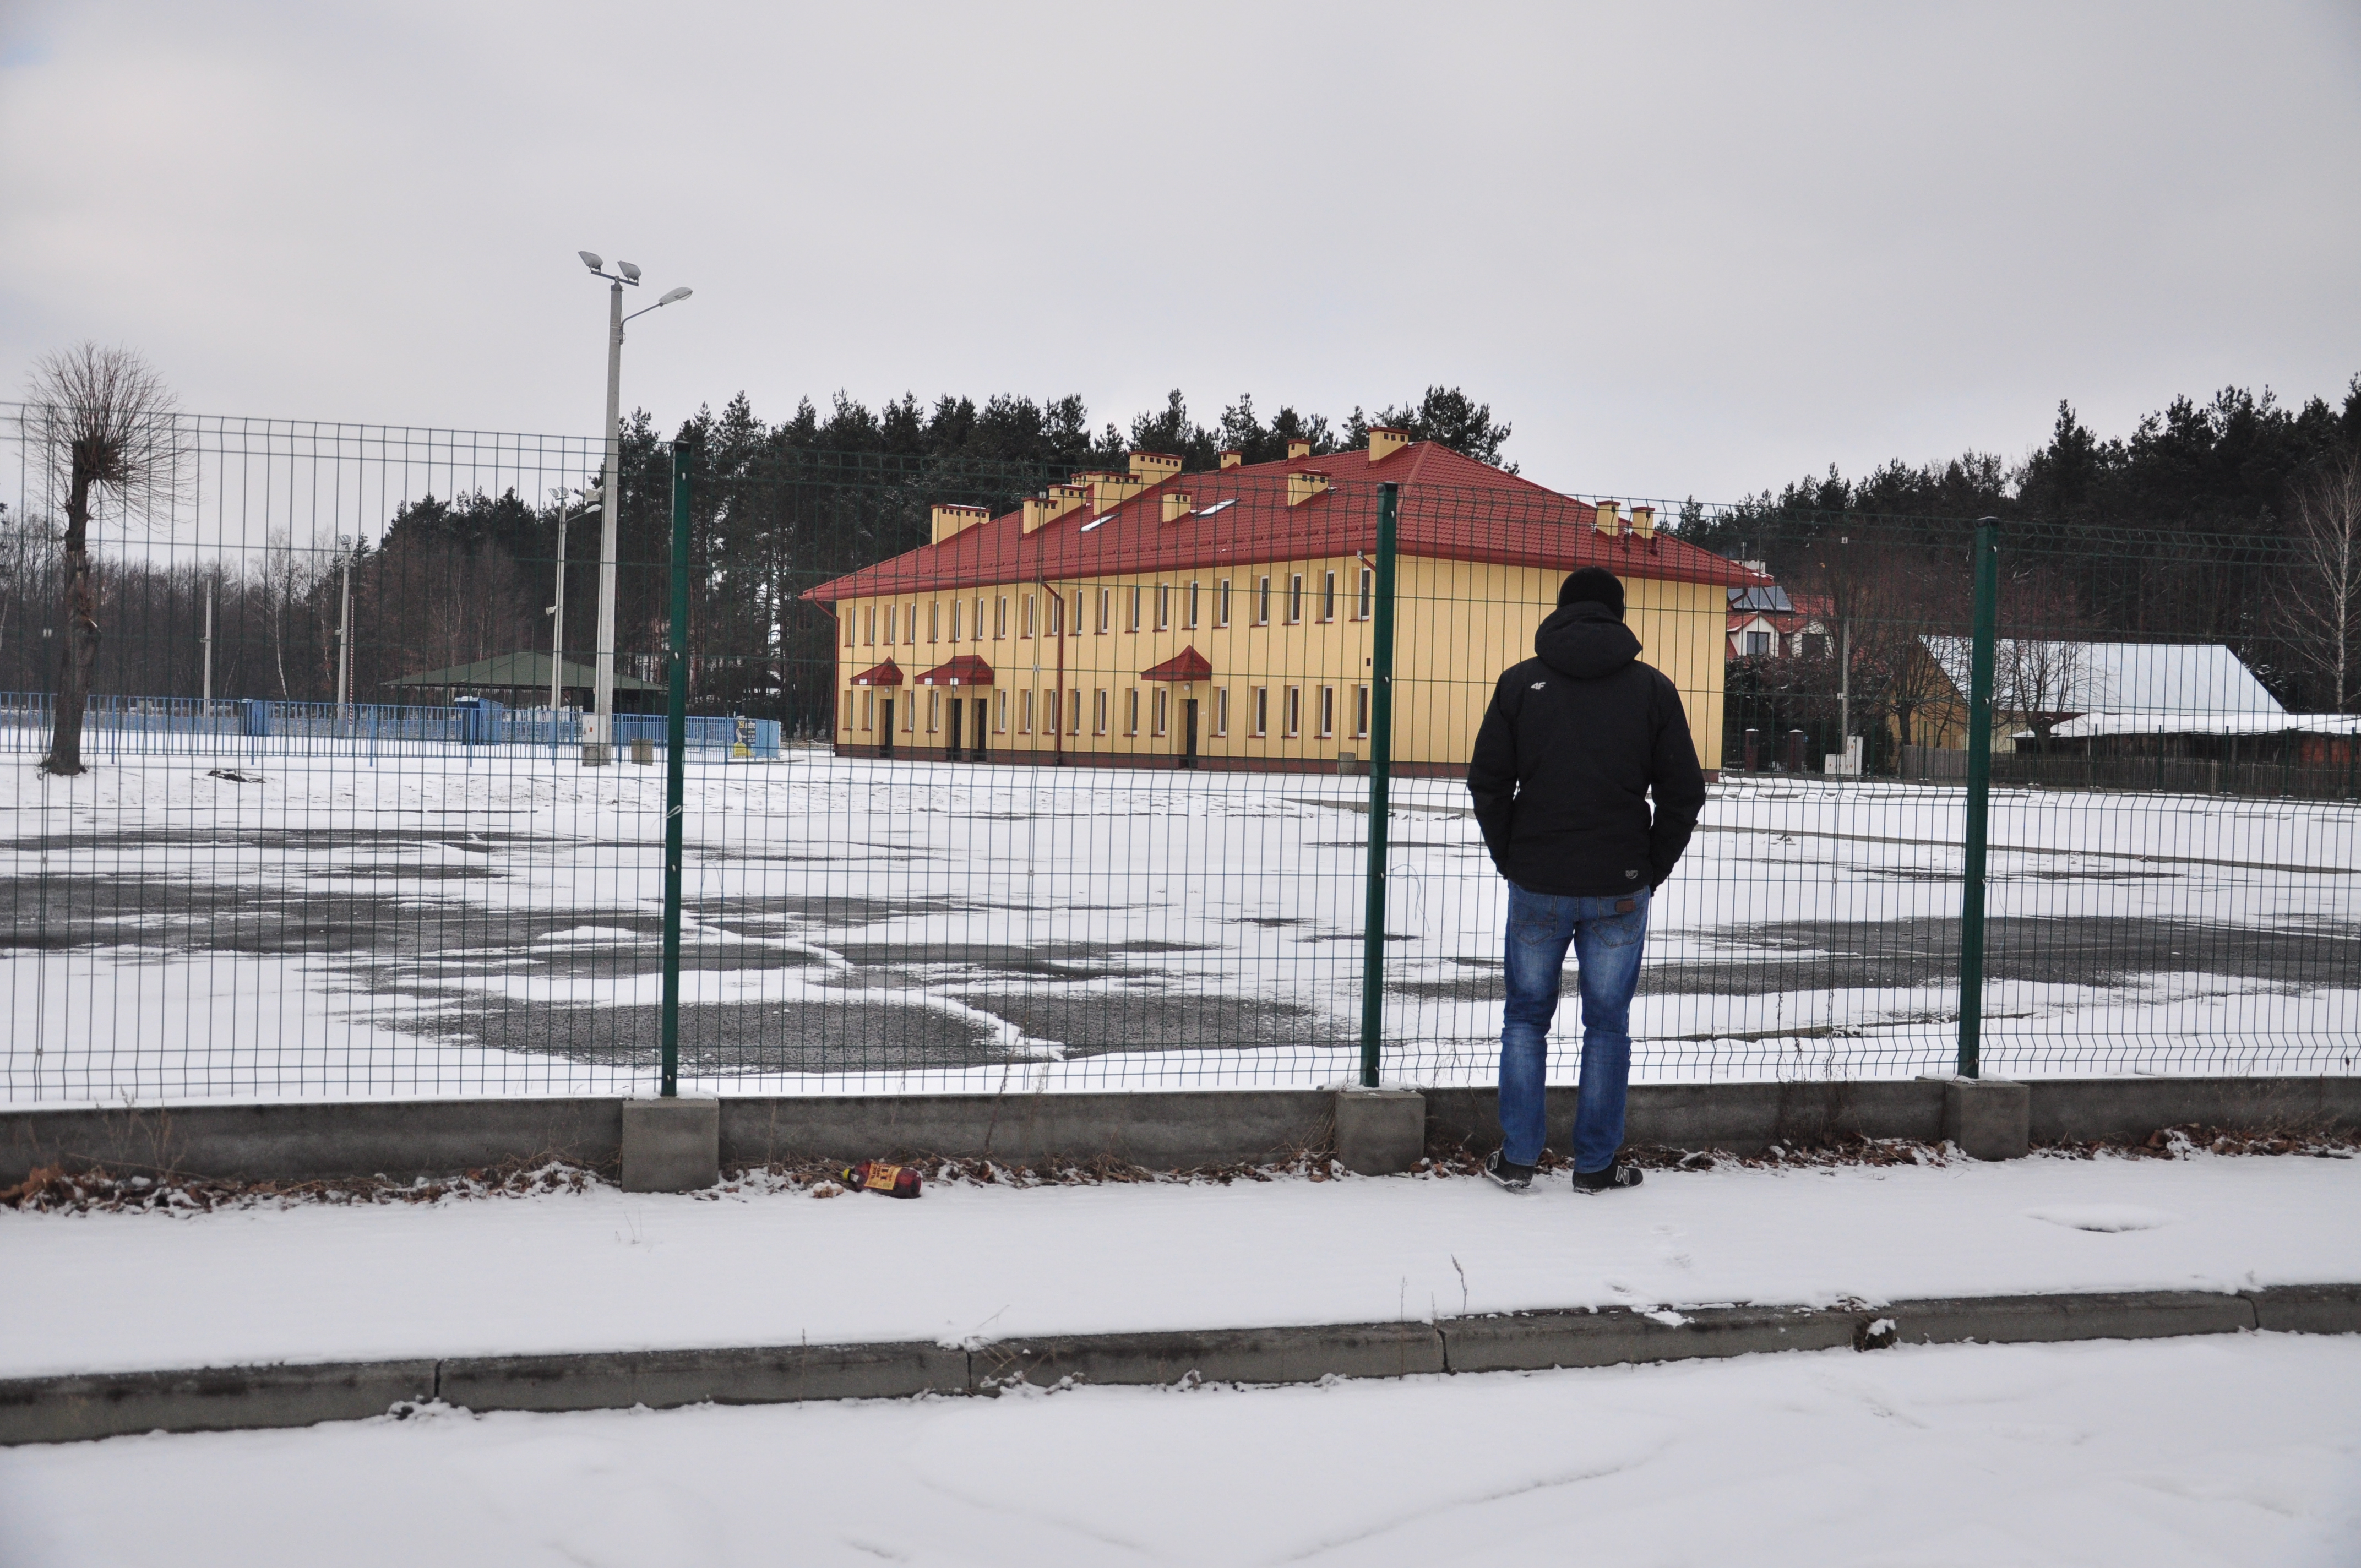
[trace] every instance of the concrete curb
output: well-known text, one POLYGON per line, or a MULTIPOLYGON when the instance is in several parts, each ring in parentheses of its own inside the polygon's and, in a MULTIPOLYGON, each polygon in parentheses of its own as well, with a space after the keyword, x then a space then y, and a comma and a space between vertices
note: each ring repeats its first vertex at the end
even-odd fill
POLYGON ((473 1410, 554 1411, 990 1393, 1016 1384, 1171 1385, 1188 1382, 1304 1383, 1326 1378, 1583 1367, 1892 1344, 2147 1339, 2260 1330, 2312 1333, 2361 1333, 2361 1284, 2317 1284, 2226 1293, 2150 1291, 1937 1299, 1821 1309, 1754 1305, 1650 1311, 1623 1308, 1534 1311, 1422 1321, 1051 1336, 961 1348, 919 1342, 647 1351, 240 1367, 0 1380, 0 1445, 81 1441, 126 1433, 282 1428, 379 1416, 400 1403, 438 1399, 473 1410))

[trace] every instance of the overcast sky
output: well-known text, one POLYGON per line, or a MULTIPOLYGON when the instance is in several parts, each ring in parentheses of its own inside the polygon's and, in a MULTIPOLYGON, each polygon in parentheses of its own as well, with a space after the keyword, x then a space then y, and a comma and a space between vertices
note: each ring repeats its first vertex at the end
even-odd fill
POLYGON ((1127 418, 1177 385, 1208 423, 1237 391, 1336 416, 1458 383, 1516 425, 1508 452, 1544 483, 1585 492, 1726 499, 1818 469, 1992 449, 2014 459, 2044 436, 2061 396, 2110 434, 2178 393, 2267 383, 2288 400, 2338 393, 2361 365, 2361 5, 1216 5, 270 4, 0 0, 0 399, 17 394, 37 353, 86 337, 137 347, 193 411, 592 434, 602 409, 605 297, 573 253, 623 257, 697 295, 631 329, 623 396, 666 424, 742 389, 774 420, 802 397, 1080 392, 1098 421, 1127 418))

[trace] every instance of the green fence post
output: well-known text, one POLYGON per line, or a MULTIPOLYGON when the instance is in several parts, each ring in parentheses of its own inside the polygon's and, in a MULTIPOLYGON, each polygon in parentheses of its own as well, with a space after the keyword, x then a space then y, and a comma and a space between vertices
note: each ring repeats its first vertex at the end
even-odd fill
POLYGON ((1981 1018, 1984 970, 1987 839, 1998 591, 1998 519, 1987 518, 1978 521, 1973 550, 1973 629, 1969 711, 1965 844, 1960 949, 1960 988, 1958 1074, 1970 1080, 1980 1077, 1981 1018))
POLYGON ((677 1091, 686 729, 688 671, 687 651, 690 517, 690 444, 677 440, 673 446, 671 596, 668 648, 667 759, 661 1018, 661 1097, 676 1097, 677 1091))
POLYGON ((1371 696, 1367 889, 1360 1080, 1367 1089, 1379 1086, 1387 905, 1387 882, 1396 551, 1399 484, 1386 481, 1379 488, 1369 685, 1371 696))

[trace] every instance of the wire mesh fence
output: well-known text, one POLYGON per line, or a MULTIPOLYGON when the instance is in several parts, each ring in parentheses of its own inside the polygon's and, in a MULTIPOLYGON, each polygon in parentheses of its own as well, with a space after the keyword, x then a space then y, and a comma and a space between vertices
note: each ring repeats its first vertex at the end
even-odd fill
MULTIPOLYGON (((649 1091, 664 1060, 668 550, 675 461, 688 480, 675 1065, 684 1090, 766 1093, 1328 1084, 1356 1078, 1369 1043, 1389 1081, 1488 1082, 1496 1065, 1507 893, 1469 809, 1466 761, 1500 672, 1526 658, 1567 570, 1602 564, 1623 579, 1642 657, 1672 680, 1712 788, 1686 856, 1655 899, 1631 1032, 1640 1081, 1948 1072, 1958 1059, 1975 641, 1971 521, 1812 516, 1564 496, 1422 442, 1191 471, 1153 452, 1097 470, 664 443, 627 432, 617 485, 616 745, 601 766, 585 753, 600 527, 598 442, 194 418, 170 422, 170 481, 101 511, 93 537, 99 635, 75 777, 50 773, 64 617, 57 530, 67 471, 43 410, 0 410, 16 491, 0 526, 0 749, 7 755, 9 975, 5 1091, 10 1102, 649 1091), (1384 789, 1381 926, 1370 925, 1372 800, 1384 789), (1379 549, 1385 485, 1393 486, 1393 550, 1379 549)), ((2264 539, 2184 559, 2185 539, 2006 531, 1993 655, 1981 1064, 1986 1073, 2350 1071, 2361 1048, 2360 721, 2320 698, 2299 558, 2264 539)), ((1580 1025, 1569 976, 1553 1074, 1571 1079, 1580 1025)))

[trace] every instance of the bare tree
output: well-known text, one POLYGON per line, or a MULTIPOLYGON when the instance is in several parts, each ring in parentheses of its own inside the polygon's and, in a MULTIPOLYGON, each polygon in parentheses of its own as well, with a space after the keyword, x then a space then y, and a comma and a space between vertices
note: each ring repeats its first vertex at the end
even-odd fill
POLYGON ((49 467, 50 484, 64 477, 66 528, 62 539, 61 642, 51 746, 41 766, 51 774, 73 776, 84 771, 79 751, 85 707, 101 634, 88 542, 90 521, 98 494, 110 491, 127 510, 175 479, 173 401, 158 376, 135 352, 86 343, 38 359, 28 391, 27 435, 38 439, 49 467))
POLYGON ((2322 462, 2296 488, 2290 536, 2296 561, 2282 609, 2292 625, 2299 656, 2330 685, 2334 711, 2342 712, 2361 697, 2361 450, 2348 449, 2322 462))
POLYGON ((2073 591, 2049 573, 2037 568, 2004 584, 2002 614, 2014 635, 2001 637, 1995 647, 1994 705, 1999 713, 2020 722, 2040 740, 2047 740, 2059 724, 2088 708, 2089 645, 2076 635, 2083 629, 2083 620, 2073 591))

